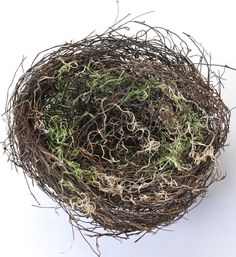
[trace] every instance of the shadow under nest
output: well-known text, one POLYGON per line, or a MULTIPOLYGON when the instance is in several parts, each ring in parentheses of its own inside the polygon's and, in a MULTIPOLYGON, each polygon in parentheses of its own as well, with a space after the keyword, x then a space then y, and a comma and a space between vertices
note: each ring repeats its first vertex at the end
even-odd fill
POLYGON ((95 236, 108 235, 116 237, 126 237, 137 234, 155 231, 174 222, 183 216, 196 201, 198 196, 203 197, 209 185, 221 178, 217 166, 216 157, 224 146, 229 128, 230 113, 211 81, 215 76, 206 60, 205 51, 190 37, 192 43, 199 51, 198 55, 201 62, 194 64, 190 56, 190 50, 186 42, 170 31, 160 28, 151 28, 147 26, 134 36, 126 36, 121 33, 121 27, 109 30, 101 35, 92 35, 75 43, 66 43, 42 53, 18 81, 7 104, 8 138, 5 143, 11 160, 46 193, 68 213, 74 226, 95 236), (150 30, 155 33, 155 39, 148 39, 147 35, 150 30), (201 69, 206 69, 207 75, 203 76, 201 69))

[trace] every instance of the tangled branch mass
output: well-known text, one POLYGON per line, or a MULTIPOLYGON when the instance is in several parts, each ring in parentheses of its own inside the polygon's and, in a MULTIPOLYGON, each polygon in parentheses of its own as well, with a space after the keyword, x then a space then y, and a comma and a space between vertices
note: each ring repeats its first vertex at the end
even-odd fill
POLYGON ((207 52, 189 36, 185 36, 198 52, 192 54, 186 42, 171 31, 138 23, 143 29, 133 36, 127 36, 121 32, 128 24, 114 27, 100 35, 91 35, 80 41, 73 43, 67 43, 40 54, 29 69, 23 74, 16 84, 7 106, 8 138, 5 142, 10 159, 30 178, 68 213, 74 226, 95 236, 108 235, 119 237, 155 231, 174 222, 185 214, 191 207, 195 206, 197 200, 205 195, 208 186, 221 178, 217 165, 216 159, 220 149, 224 146, 229 128, 230 113, 213 84, 214 79, 219 82, 207 59, 207 52), (197 65, 193 60, 194 56, 199 58, 197 65), (154 33, 153 37, 149 40, 148 33, 154 33))

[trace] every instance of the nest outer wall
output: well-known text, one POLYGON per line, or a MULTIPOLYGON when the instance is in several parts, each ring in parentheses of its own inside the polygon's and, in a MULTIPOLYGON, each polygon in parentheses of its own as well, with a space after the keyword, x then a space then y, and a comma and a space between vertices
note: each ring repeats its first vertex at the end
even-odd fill
POLYGON ((173 32, 160 28, 152 28, 145 24, 138 23, 145 28, 133 36, 125 36, 121 31, 128 25, 114 27, 100 35, 91 35, 78 42, 64 44, 41 53, 33 63, 30 69, 23 74, 16 84, 7 106, 8 138, 5 143, 10 159, 17 166, 68 213, 74 226, 95 236, 108 235, 116 237, 126 237, 137 234, 155 231, 172 223, 179 219, 205 195, 208 186, 221 178, 217 165, 216 157, 224 146, 229 128, 230 112, 223 102, 213 83, 220 81, 212 70, 205 50, 194 41, 192 37, 188 36, 193 47, 198 50, 197 56, 200 61, 193 63, 190 49, 186 42, 173 32), (155 38, 147 39, 150 32, 155 33, 155 38))

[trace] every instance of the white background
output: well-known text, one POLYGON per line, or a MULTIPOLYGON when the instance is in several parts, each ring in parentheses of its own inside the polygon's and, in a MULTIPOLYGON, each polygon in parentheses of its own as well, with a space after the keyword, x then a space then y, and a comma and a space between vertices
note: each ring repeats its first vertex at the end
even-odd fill
MULTIPOLYGON (((7 88, 16 69, 21 60, 23 55, 28 57, 25 63, 26 68, 37 53, 46 48, 72 40, 79 40, 95 29, 101 32, 114 23, 117 11, 116 0, 43 0, 37 1, 29 0, 8 0, 0 2, 0 113, 3 113, 4 109, 7 88)), ((236 136, 236 110, 232 113, 231 130, 228 139, 229 146, 221 156, 221 169, 228 172, 227 178, 210 188, 208 195, 200 205, 186 216, 187 220, 183 219, 168 228, 171 232, 161 231, 155 236, 149 235, 139 242, 135 244, 132 239, 121 243, 113 239, 104 239, 100 241, 102 256, 107 257, 115 256, 138 257, 236 257, 236 174, 235 170, 236 136)), ((1 148, 0 156, 0 256, 8 257, 13 256, 36 257, 85 257, 94 256, 77 231, 72 244, 72 232, 66 215, 61 212, 59 217, 53 209, 40 209, 31 206, 35 203, 28 190, 21 172, 17 174, 10 164, 1 148)), ((235 30, 236 20, 234 0, 214 1, 200 0, 196 1, 182 0, 174 1, 160 0, 120 0, 120 18, 130 12, 134 16, 149 11, 156 12, 143 18, 152 25, 156 25, 166 27, 179 33, 184 32, 191 34, 211 52, 215 63, 227 64, 236 67, 236 43, 235 30)), ((230 109, 236 105, 236 72, 228 70, 225 75, 225 89, 223 93, 223 99, 230 109)), ((42 192, 35 188, 34 192, 42 206, 55 206, 42 192)), ((0 128, 0 142, 5 138, 5 125, 1 119, 0 128)))

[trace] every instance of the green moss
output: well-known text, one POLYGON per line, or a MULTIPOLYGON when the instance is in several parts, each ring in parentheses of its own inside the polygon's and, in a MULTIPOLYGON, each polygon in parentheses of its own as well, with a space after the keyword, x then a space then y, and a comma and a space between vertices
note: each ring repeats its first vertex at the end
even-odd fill
POLYGON ((91 62, 86 66, 84 66, 84 68, 83 73, 89 76, 90 79, 89 82, 90 87, 91 91, 100 92, 112 92, 115 87, 123 86, 127 86, 131 88, 123 98, 121 102, 123 103, 128 101, 131 99, 137 99, 141 101, 145 101, 150 95, 150 90, 152 87, 150 83, 149 82, 142 84, 140 83, 134 78, 129 74, 125 72, 121 72, 121 74, 117 75, 106 74, 102 74, 101 71, 97 71, 92 68, 92 62, 91 62))
POLYGON ((159 168, 164 164, 169 164, 174 167, 178 169, 180 169, 182 162, 182 158, 184 154, 188 152, 190 145, 188 141, 181 137, 179 137, 173 142, 169 144, 162 143, 161 145, 160 152, 161 157, 157 164, 160 166, 159 168))
POLYGON ((60 116, 57 115, 50 117, 50 121, 48 125, 49 147, 51 149, 52 153, 56 155, 57 157, 68 169, 66 173, 75 175, 79 179, 84 179, 87 183, 96 184, 98 183, 98 177, 94 173, 92 169, 82 169, 79 163, 75 161, 69 160, 70 156, 74 156, 78 157, 79 151, 73 148, 74 142, 74 136, 73 138, 74 131, 73 127, 69 127, 65 120, 60 116))
POLYGON ((160 151, 160 158, 157 164, 160 169, 164 164, 168 164, 174 168, 181 169, 183 163, 189 156, 191 149, 192 145, 201 145, 204 140, 204 133, 207 128, 207 124, 206 120, 200 118, 197 112, 193 111, 191 106, 189 106, 187 102, 181 93, 175 89, 170 87, 164 89, 168 96, 174 103, 178 111, 176 112, 171 124, 169 128, 178 131, 178 137, 171 141, 165 132, 162 136, 160 151))
POLYGON ((70 71, 78 67, 78 65, 76 61, 72 61, 68 63, 63 62, 63 65, 59 68, 58 72, 59 76, 58 74, 59 81, 62 77, 63 78, 64 75, 70 73, 70 71))

